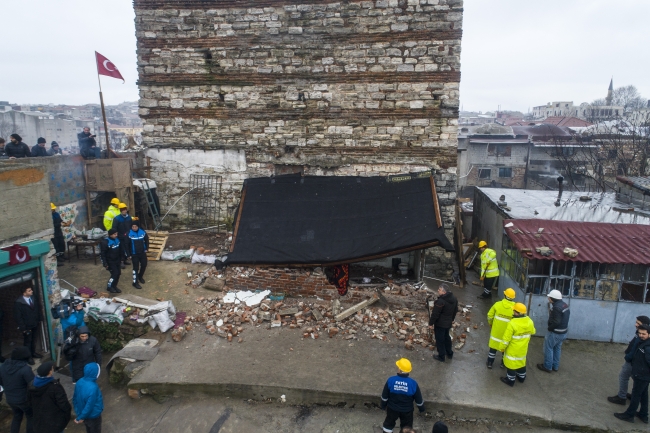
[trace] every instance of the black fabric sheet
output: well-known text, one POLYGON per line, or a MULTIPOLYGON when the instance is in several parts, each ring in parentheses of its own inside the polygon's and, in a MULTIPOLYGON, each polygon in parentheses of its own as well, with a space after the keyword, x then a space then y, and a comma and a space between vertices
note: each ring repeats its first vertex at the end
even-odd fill
POLYGON ((288 175, 271 178, 247 179, 242 190, 243 200, 240 204, 235 220, 234 249, 227 257, 226 264, 328 264, 352 262, 377 256, 422 248, 436 242, 447 251, 453 251, 453 246, 445 236, 443 227, 437 227, 430 177, 425 177, 395 182, 383 177, 337 177, 288 175))

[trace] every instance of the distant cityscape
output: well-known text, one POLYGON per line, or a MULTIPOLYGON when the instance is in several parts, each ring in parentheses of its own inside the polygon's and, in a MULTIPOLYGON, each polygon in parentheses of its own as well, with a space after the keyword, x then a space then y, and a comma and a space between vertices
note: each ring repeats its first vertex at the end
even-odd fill
MULTIPOLYGON (((22 137, 24 142, 31 146, 35 144, 39 137, 45 138, 49 147, 51 142, 56 141, 65 153, 79 153, 77 135, 86 126, 96 135, 96 139, 101 148, 106 148, 106 138, 100 104, 71 105, 59 104, 15 104, 8 101, 0 101, 0 136, 8 140, 9 134, 16 133, 22 137)), ((105 107, 108 125, 109 139, 114 150, 119 150, 125 148, 131 139, 136 144, 141 143, 142 122, 138 114, 138 102, 124 102, 117 105, 110 105, 105 107)))

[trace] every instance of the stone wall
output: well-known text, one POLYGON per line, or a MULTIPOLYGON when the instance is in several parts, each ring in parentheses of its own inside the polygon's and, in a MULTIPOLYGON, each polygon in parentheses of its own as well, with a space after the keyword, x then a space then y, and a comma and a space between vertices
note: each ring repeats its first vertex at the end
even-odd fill
MULTIPOLYGON (((238 202, 243 179, 298 171, 306 175, 338 175, 381 176, 435 169, 444 221, 452 238, 455 187, 463 0, 391 0, 342 2, 283 0, 177 0, 134 0, 140 95, 140 115, 144 122, 143 142, 151 159, 152 176, 158 184, 162 213, 171 211, 165 222, 182 226, 187 215, 186 200, 180 200, 173 210, 169 208, 188 190, 190 174, 214 174, 222 176, 221 216, 231 215, 238 202)), ((428 256, 428 269, 447 269, 448 254, 436 250, 428 256)))
POLYGON ((50 203, 48 176, 45 165, 31 165, 20 162, 6 161, 0 165, 0 198, 3 205, 0 208, 0 244, 10 244, 27 236, 43 236, 53 231, 50 203))

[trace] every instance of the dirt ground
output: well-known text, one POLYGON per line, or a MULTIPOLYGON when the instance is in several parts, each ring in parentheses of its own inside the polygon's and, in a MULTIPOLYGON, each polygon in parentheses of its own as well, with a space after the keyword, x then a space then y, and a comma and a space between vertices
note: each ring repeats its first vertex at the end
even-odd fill
POLYGON ((191 248, 189 247, 202 247, 208 250, 218 250, 220 254, 226 253, 229 245, 228 240, 231 235, 227 233, 207 233, 197 232, 195 233, 181 233, 177 234, 171 233, 168 238, 165 250, 173 251, 174 250, 186 250, 191 248))

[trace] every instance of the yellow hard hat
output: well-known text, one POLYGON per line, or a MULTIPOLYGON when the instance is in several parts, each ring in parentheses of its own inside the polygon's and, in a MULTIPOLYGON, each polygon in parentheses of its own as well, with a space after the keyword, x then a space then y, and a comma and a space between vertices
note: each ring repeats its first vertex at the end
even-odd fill
POLYGON ((114 205, 118 205, 120 204, 120 200, 117 198, 113 198, 110 203, 114 205))
POLYGON ((515 303, 513 310, 521 314, 526 314, 527 310, 526 306, 524 304, 520 303, 515 303))
POLYGON ((408 359, 404 358, 400 358, 396 363, 397 367, 402 371, 406 373, 412 372, 412 368, 411 363, 408 359))
POLYGON ((124 203, 119 203, 118 208, 121 209, 126 209, 127 207, 128 206, 124 203))
POLYGON ((478 245, 478 249, 479 248, 487 247, 487 242, 483 241, 480 241, 478 245))
POLYGON ((51 210, 55 210, 56 208, 56 206, 52 203, 50 203, 51 209, 51 210))
POLYGON ((510 300, 513 300, 516 296, 516 292, 511 288, 507 288, 504 292, 504 296, 510 300))

